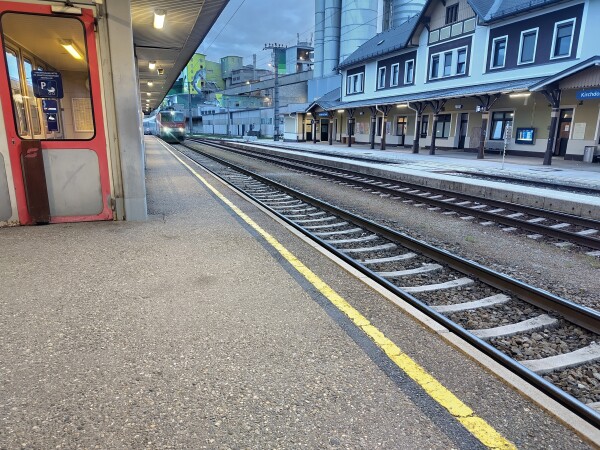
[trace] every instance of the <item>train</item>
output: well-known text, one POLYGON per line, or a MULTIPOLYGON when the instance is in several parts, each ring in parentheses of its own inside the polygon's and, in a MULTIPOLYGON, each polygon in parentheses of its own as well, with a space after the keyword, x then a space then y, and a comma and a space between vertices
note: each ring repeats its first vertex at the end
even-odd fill
POLYGON ((173 109, 165 109, 160 111, 155 115, 143 120, 144 126, 144 133, 155 135, 170 143, 175 143, 182 142, 185 138, 185 117, 184 113, 173 109))

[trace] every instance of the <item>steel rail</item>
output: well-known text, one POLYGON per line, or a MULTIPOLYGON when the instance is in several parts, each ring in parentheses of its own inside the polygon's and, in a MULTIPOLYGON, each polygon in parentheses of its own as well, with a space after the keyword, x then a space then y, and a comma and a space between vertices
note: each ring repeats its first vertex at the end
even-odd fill
MULTIPOLYGON (((500 281, 491 285, 510 291, 525 301, 539 307, 553 305, 552 311, 565 311, 564 317, 570 320, 574 314, 588 324, 590 331, 597 333, 600 328, 600 313, 524 283, 441 249, 437 249, 429 244, 336 207, 328 203, 288 187, 217 157, 200 151, 185 144, 179 144, 199 154, 293 196, 318 208, 324 209, 371 231, 377 233, 408 248, 416 250, 431 257, 445 263, 459 271, 463 268, 470 274, 485 282, 497 277, 500 281), (541 300, 540 305, 536 304, 536 300, 541 300), (523 294, 528 294, 524 299, 523 294)), ((373 272, 362 264, 303 228, 268 206, 258 199, 239 188, 207 167, 201 166, 206 170, 227 184, 262 206, 294 228, 364 274, 442 325, 496 361, 533 385, 595 426, 600 428, 600 414, 508 356, 416 298, 373 272)))
POLYGON ((474 203, 484 203, 491 207, 514 211, 534 216, 547 218, 552 220, 566 222, 583 227, 600 229, 600 222, 564 213, 474 196, 415 184, 347 170, 335 168, 310 162, 298 161, 291 158, 267 155, 258 155, 252 152, 222 144, 197 140, 199 144, 208 145, 246 155, 272 163, 312 172, 338 180, 376 189, 380 192, 409 199, 466 215, 512 227, 517 227, 524 230, 567 241, 596 250, 600 250, 600 239, 536 223, 532 223, 518 218, 513 218, 494 213, 473 209, 468 206, 460 205, 416 194, 412 194, 352 179, 350 181, 345 176, 333 174, 323 169, 303 166, 310 165, 349 174, 350 175, 368 177, 376 181, 394 184, 401 184, 414 190, 428 191, 433 194, 458 197, 462 200, 474 203))

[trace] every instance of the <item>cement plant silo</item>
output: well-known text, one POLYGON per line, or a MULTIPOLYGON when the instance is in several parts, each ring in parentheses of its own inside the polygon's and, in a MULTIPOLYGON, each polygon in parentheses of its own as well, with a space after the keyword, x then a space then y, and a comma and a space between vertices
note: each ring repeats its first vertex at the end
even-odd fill
POLYGON ((336 73, 335 69, 339 63, 340 47, 341 4, 343 0, 325 0, 325 16, 324 39, 323 75, 325 77, 336 73))
POLYGON ((319 78, 323 77, 324 40, 325 16, 325 0, 315 0, 315 30, 314 53, 314 67, 313 78, 319 78))
POLYGON ((405 22, 411 17, 420 13, 425 5, 426 0, 389 0, 391 4, 390 7, 391 19, 390 24, 392 28, 398 27, 405 22))
POLYGON ((344 0, 341 15, 341 33, 339 63, 343 61, 361 45, 376 35, 378 22, 378 0, 344 0))

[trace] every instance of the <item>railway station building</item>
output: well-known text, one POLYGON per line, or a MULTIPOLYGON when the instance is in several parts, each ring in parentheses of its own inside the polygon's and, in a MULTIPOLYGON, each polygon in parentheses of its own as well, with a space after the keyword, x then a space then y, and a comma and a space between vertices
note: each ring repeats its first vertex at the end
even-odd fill
POLYGON ((401 24, 381 32, 365 42, 336 66, 342 77, 340 86, 312 102, 304 111, 296 111, 294 122, 289 124, 297 133, 296 139, 303 140, 369 143, 382 149, 389 145, 412 148, 415 153, 426 148, 431 154, 440 149, 460 149, 477 152, 480 158, 491 151, 544 158, 544 164, 550 164, 552 157, 580 160, 593 158, 600 140, 599 120, 600 102, 600 55, 597 50, 600 32, 594 19, 600 17, 600 3, 590 0, 563 1, 549 0, 532 2, 465 0, 451 1, 431 0, 426 2, 420 14, 413 16, 401 24))

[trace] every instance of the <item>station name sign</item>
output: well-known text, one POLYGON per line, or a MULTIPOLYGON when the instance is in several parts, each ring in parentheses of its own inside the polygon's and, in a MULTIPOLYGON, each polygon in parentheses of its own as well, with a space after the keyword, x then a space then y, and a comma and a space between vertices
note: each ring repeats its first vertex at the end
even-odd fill
POLYGON ((576 96, 577 100, 599 99, 600 99, 600 89, 594 89, 590 90, 580 90, 576 92, 576 96))

